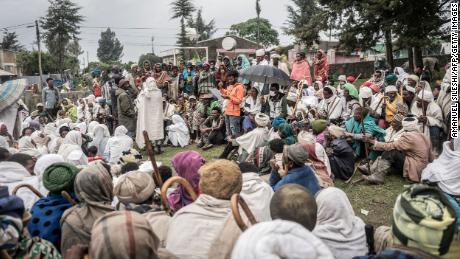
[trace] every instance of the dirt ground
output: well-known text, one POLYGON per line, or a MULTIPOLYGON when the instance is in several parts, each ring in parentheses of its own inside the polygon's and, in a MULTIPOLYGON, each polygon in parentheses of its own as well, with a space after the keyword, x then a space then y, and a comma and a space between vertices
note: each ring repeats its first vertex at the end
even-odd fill
MULTIPOLYGON (((368 185, 361 183, 354 184, 341 181, 336 181, 336 186, 346 192, 357 216, 363 219, 366 223, 371 224, 375 227, 382 225, 390 225, 393 205, 398 195, 404 190, 404 186, 407 185, 401 177, 397 175, 389 175, 386 179, 385 184, 380 186, 368 185)), ((223 146, 216 147, 207 151, 203 151, 195 147, 195 145, 191 145, 184 148, 180 148, 168 147, 164 149, 166 153, 156 156, 157 161, 161 162, 165 165, 171 166, 171 160, 174 155, 179 152, 189 150, 194 150, 200 152, 208 162, 219 156, 223 149, 223 146)), ((353 178, 352 182, 360 177, 360 173, 356 173, 353 178)))

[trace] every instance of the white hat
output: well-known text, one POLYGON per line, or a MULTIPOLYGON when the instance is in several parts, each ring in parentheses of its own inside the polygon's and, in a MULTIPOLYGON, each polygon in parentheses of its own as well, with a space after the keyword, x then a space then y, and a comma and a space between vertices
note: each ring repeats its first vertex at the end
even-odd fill
POLYGON ((266 127, 268 125, 270 121, 270 117, 267 115, 263 113, 258 113, 257 115, 256 113, 255 120, 256 124, 261 127, 266 127))
POLYGON ((393 92, 397 92, 398 91, 396 87, 397 86, 391 85, 387 86, 385 88, 385 93, 393 92))
POLYGON ((282 57, 278 54, 276 53, 272 55, 271 54, 272 59, 276 59, 275 58, 279 59, 282 57))
POLYGON ((338 78, 339 81, 343 81, 346 82, 346 75, 340 75, 338 78))
POLYGON ((260 57, 265 55, 265 50, 263 49, 259 49, 257 50, 256 51, 256 57, 260 57))
POLYGON ((417 97, 422 100, 427 102, 431 102, 434 101, 434 97, 431 91, 425 90, 421 90, 418 94, 418 96, 417 97))
POLYGON ((408 79, 410 79, 416 82, 420 81, 419 80, 419 77, 417 75, 413 74, 412 74, 408 76, 408 79))
POLYGON ((362 87, 359 92, 359 97, 362 98, 366 98, 364 99, 370 98, 373 94, 373 90, 368 87, 362 87))
POLYGON ((413 117, 407 117, 402 120, 402 124, 404 131, 419 131, 418 122, 417 118, 413 117))

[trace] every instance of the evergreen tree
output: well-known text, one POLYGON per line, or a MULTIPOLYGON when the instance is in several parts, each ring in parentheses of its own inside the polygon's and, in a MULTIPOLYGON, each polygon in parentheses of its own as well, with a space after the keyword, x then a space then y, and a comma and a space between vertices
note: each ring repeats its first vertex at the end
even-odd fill
POLYGON ((18 39, 17 40, 18 35, 14 32, 12 32, 4 31, 2 41, 0 44, 0 48, 5 50, 18 51, 23 50, 24 48, 21 44, 20 46, 18 39))
POLYGON ((111 64, 109 63, 119 62, 122 56, 123 50, 123 46, 117 38, 115 32, 111 31, 108 27, 107 30, 101 33, 101 37, 98 42, 99 46, 97 50, 97 55, 99 60, 104 63, 111 64))
MULTIPOLYGON (((175 1, 171 3, 171 7, 173 15, 172 15, 171 19, 180 19, 180 33, 178 34, 177 45, 182 47, 186 47, 191 45, 191 43, 186 34, 186 26, 185 22, 191 17, 192 13, 196 10, 191 0, 175 0, 175 1)), ((185 52, 181 49, 181 53, 183 57, 185 52)))
POLYGON ((206 40, 212 37, 212 35, 216 32, 214 19, 213 19, 208 23, 203 19, 202 14, 202 9, 197 10, 197 15, 195 19, 195 21, 191 16, 188 20, 188 26, 192 28, 196 29, 198 36, 197 41, 199 41, 206 40))
POLYGON ((48 49, 51 55, 56 59, 59 66, 59 70, 61 74, 65 68, 66 51, 67 47, 71 40, 78 40, 79 30, 80 29, 79 24, 83 21, 83 17, 79 13, 81 7, 78 6, 70 0, 49 0, 50 5, 48 8, 46 16, 40 20, 44 32, 43 36, 48 49))

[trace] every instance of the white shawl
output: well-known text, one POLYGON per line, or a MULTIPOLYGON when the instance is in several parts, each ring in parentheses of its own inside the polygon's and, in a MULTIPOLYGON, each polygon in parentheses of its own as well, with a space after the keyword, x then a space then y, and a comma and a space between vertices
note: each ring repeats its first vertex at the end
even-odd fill
POLYGON ((460 148, 456 146, 457 150, 452 150, 449 141, 443 143, 443 151, 439 157, 431 163, 422 171, 421 180, 435 183, 445 192, 452 195, 460 196, 460 175, 459 171, 460 165, 460 148))
POLYGON ((211 196, 202 193, 194 202, 179 210, 170 221, 169 229, 166 244, 166 249, 170 251, 174 251, 174 254, 180 258, 207 258, 208 253, 213 242, 222 228, 225 221, 231 212, 230 205, 230 201, 217 199, 211 196))
POLYGON ((24 136, 18 140, 18 152, 21 153, 29 155, 37 158, 41 156, 41 154, 37 149, 35 145, 33 144, 32 137, 28 136, 24 136))
POLYGON ((133 145, 133 139, 126 135, 128 131, 125 126, 119 126, 115 129, 114 136, 109 139, 106 146, 104 153, 104 158, 111 164, 116 164, 124 151, 127 151, 131 149, 133 145))
POLYGON ((270 202, 274 192, 270 185, 269 185, 256 173, 242 173, 243 184, 241 194, 241 195, 246 202, 256 218, 258 222, 271 220, 270 211, 270 202))
POLYGON ((88 160, 86 156, 83 152, 81 148, 82 143, 82 139, 81 132, 77 131, 70 131, 66 136, 63 141, 59 149, 58 154, 62 156, 66 162, 79 166, 79 165, 84 166, 88 165, 88 160))
POLYGON ((334 95, 328 99, 322 99, 318 106, 320 111, 326 115, 329 120, 332 120, 340 118, 342 114, 343 110, 343 105, 344 107, 343 100, 339 97, 335 95, 334 95))
POLYGON ((110 133, 107 126, 103 124, 99 124, 95 126, 93 133, 93 140, 89 143, 88 147, 95 146, 98 148, 98 155, 102 155, 105 151, 107 142, 110 136, 110 133))
POLYGON ((174 147, 175 146, 179 146, 183 147, 188 145, 190 140, 190 137, 188 128, 185 122, 182 117, 176 114, 172 116, 172 122, 173 124, 167 127, 168 135, 169 140, 170 140, 174 147))
POLYGON ((284 258, 289 259, 305 258, 326 259, 334 259, 333 255, 326 245, 309 231, 299 224, 294 222, 281 220, 273 220, 275 221, 261 222, 251 227, 242 234, 238 240, 232 252, 232 259, 257 259, 261 258, 268 259, 284 258))
POLYGON ((393 142, 399 139, 404 132, 404 129, 402 128, 398 131, 396 131, 392 128, 394 127, 390 127, 385 130, 385 142, 390 143, 388 142, 393 142))
POLYGON ((241 136, 235 139, 236 143, 238 143, 238 144, 240 148, 239 153, 241 154, 242 150, 244 150, 249 154, 254 153, 255 149, 266 144, 267 140, 268 142, 269 132, 267 128, 264 128, 258 127, 248 133, 241 136))
MULTIPOLYGON (((430 138, 430 132, 429 128, 430 126, 434 126, 442 128, 443 126, 443 120, 442 113, 441 109, 438 104, 433 101, 429 103, 429 104, 426 111, 427 122, 425 125, 424 135, 429 138, 430 138)), ((414 102, 411 108, 411 114, 412 114, 418 117, 423 116, 423 113, 422 108, 417 107, 417 102, 414 102)), ((419 132, 423 132, 423 125, 422 123, 418 123, 419 128, 419 132)))
POLYGON ((60 155, 54 154, 47 154, 42 156, 37 160, 37 161, 34 168, 34 172, 37 177, 38 177, 39 181, 39 190, 43 195, 47 195, 49 191, 44 187, 42 179, 43 175, 43 174, 47 168, 53 164, 61 162, 64 162, 64 158, 60 155))
MULTIPOLYGON (((0 162, 0 185, 4 185, 8 187, 10 195, 14 188, 20 184, 28 184, 37 189, 39 189, 39 178, 36 176, 32 176, 23 166, 18 163, 14 162, 0 162)), ((33 205, 40 197, 37 196, 27 188, 22 188, 15 194, 18 196, 24 201, 24 205, 27 210, 30 210, 33 205)))
POLYGON ((345 193, 340 189, 333 187, 329 187, 319 192, 316 196, 316 200, 318 208, 317 224, 313 232, 319 238, 329 247, 337 259, 349 259, 356 256, 366 255, 368 251, 365 232, 365 223, 358 217, 356 217, 352 207, 345 193))

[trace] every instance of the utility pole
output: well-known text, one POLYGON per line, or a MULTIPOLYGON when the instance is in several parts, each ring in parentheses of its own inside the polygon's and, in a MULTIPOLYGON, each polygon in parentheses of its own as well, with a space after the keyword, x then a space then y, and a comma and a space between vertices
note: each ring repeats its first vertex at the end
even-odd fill
POLYGON ((35 20, 36 34, 38 49, 38 59, 40 83, 40 90, 42 90, 43 86, 42 69, 41 52, 40 34, 38 23, 38 20, 35 20))
POLYGON ((86 51, 87 57, 87 61, 88 73, 89 71, 90 62, 89 59, 89 53, 90 52, 86 51))
POLYGON ((154 54, 154 38, 152 35, 151 39, 152 47, 152 54, 154 54))

